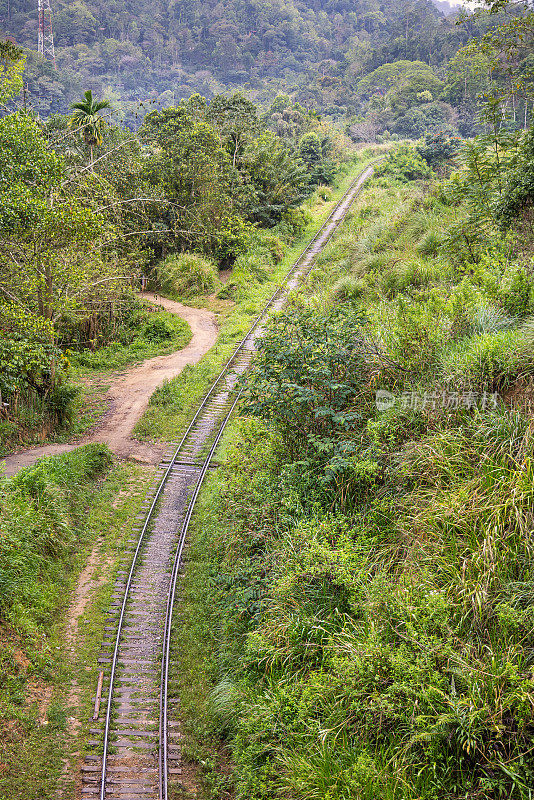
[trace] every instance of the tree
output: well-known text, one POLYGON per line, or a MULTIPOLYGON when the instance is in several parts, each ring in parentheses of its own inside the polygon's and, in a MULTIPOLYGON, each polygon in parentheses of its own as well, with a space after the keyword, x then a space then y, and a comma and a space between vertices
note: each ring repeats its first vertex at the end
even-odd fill
POLYGON ((301 202, 307 194, 309 179, 305 165, 300 158, 295 157, 273 132, 267 131, 254 139, 246 148, 243 155, 243 168, 252 184, 254 191, 252 202, 252 209, 248 211, 252 220, 264 226, 269 227, 277 223, 286 209, 301 202))
POLYGON ((218 129, 223 139, 227 144, 232 160, 233 167, 235 167, 237 159, 242 152, 247 142, 251 140, 258 131, 258 119, 256 106, 242 95, 237 93, 228 98, 223 95, 217 95, 210 104, 207 110, 206 119, 218 129))
POLYGON ((494 67, 495 53, 491 54, 483 51, 477 42, 472 42, 468 46, 461 48, 449 62, 447 69, 447 83, 445 89, 445 95, 453 101, 462 101, 474 104, 481 93, 489 90, 492 83, 492 74, 494 67))
POLYGON ((451 160, 457 153, 460 147, 460 138, 452 130, 442 129, 438 131, 429 133, 425 137, 423 144, 417 148, 418 152, 431 168, 438 167, 451 160))
MULTIPOLYGON (((382 65, 367 75, 358 82, 357 93, 361 98, 369 98, 375 93, 386 96, 390 91, 395 98, 400 94, 404 100, 406 95, 411 96, 415 99, 418 92, 426 90, 437 93, 443 84, 437 77, 433 69, 423 62, 419 61, 412 61, 403 60, 382 65)), ((397 102, 401 103, 400 96, 397 102)))
POLYGON ((64 161, 51 151, 40 127, 33 118, 21 112, 0 119, 0 292, 5 300, 13 303, 25 312, 38 316, 57 324, 67 315, 84 318, 89 310, 120 292, 121 279, 119 272, 122 262, 117 246, 117 231, 98 207, 105 192, 109 199, 110 189, 100 177, 93 172, 81 178, 67 178, 64 161))
POLYGON ((236 199, 241 180, 239 173, 232 166, 229 153, 224 146, 218 131, 204 119, 189 116, 186 106, 151 113, 146 118, 140 134, 152 154, 146 165, 146 175, 154 187, 160 187, 168 202, 162 209, 161 223, 167 227, 170 246, 184 250, 197 249, 224 261, 231 260, 240 250, 246 237, 246 226, 236 218, 240 209, 236 199))
POLYGON ((24 70, 25 60, 22 49, 18 47, 9 41, 0 41, 0 104, 5 104, 19 93, 23 87, 22 75, 24 70))
POLYGON ((308 168, 312 169, 318 165, 322 158, 322 148, 320 139, 315 131, 310 131, 301 138, 299 145, 299 154, 303 161, 307 164, 308 168))
POLYGON ((89 148, 90 152, 90 166, 93 170, 94 158, 94 147, 102 144, 102 134, 103 128, 106 123, 100 112, 105 109, 110 109, 111 106, 108 100, 94 101, 91 90, 87 90, 82 101, 71 104, 73 110, 69 124, 71 128, 80 129, 82 137, 89 148))
POLYGON ((531 128, 525 135, 517 152, 508 166, 505 176, 503 193, 497 205, 496 213, 499 221, 505 228, 519 220, 523 222, 524 233, 528 227, 529 239, 534 238, 534 129, 531 128))

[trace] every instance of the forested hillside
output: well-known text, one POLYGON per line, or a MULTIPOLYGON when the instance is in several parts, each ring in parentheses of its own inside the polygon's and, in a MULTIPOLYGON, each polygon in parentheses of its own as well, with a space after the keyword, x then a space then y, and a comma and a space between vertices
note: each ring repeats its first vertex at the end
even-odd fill
MULTIPOLYGON (((58 63, 61 69, 72 70, 79 76, 116 85, 131 97, 131 90, 141 87, 147 91, 186 93, 192 89, 212 91, 224 83, 248 84, 253 90, 280 81, 287 85, 296 82, 309 70, 324 82, 350 76, 361 57, 372 67, 392 58, 421 59, 436 64, 442 64, 468 37, 468 30, 456 30, 428 0, 402 4, 386 1, 331 2, 327 3, 272 0, 265 2, 247 2, 239 0, 176 3, 172 0, 152 0, 148 2, 67 2, 59 0, 53 6, 58 63)), ((35 48, 37 34, 35 4, 30 0, 4 0, 0 22, 24 47, 35 48)), ((320 95, 320 79, 315 92, 320 95)))
MULTIPOLYGON (((386 130, 416 137, 429 125, 459 122, 467 134, 473 127, 474 98, 494 72, 499 80, 499 60, 487 52, 475 71, 453 61, 456 53, 474 37, 481 37, 496 24, 520 14, 520 5, 494 14, 446 15, 428 0, 367 0, 320 2, 297 2, 293 0, 172 2, 157 0, 139 3, 53 0, 52 5, 58 71, 34 53, 29 54, 27 73, 29 99, 42 114, 64 110, 84 87, 126 104, 116 106, 134 128, 139 101, 152 99, 167 107, 197 91, 208 98, 226 89, 244 88, 254 100, 265 101, 284 91, 293 99, 336 117, 369 123, 355 134, 366 139, 386 130), (394 83, 397 90, 411 83, 414 71, 418 88, 407 103, 404 97, 386 105, 394 111, 383 119, 385 96, 394 83), (379 67, 395 62, 406 64, 402 74, 373 82, 362 86, 359 81, 379 67), (397 121, 410 106, 423 106, 419 118, 397 121)), ((0 7, 0 28, 25 48, 36 50, 37 34, 36 4, 31 0, 2 0, 0 7)))

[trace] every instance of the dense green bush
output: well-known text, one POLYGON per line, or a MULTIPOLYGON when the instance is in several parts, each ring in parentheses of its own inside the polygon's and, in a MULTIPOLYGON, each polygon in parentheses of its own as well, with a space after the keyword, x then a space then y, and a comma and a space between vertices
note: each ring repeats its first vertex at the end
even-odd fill
POLYGON ((451 160, 458 152, 460 148, 460 138, 454 130, 444 128, 436 131, 427 133, 422 144, 417 149, 419 153, 429 166, 433 168, 441 166, 451 160))
POLYGON ((512 272, 507 281, 500 289, 499 298, 506 311, 511 315, 517 317, 525 317, 534 313, 534 276, 531 271, 527 271, 525 267, 517 266, 512 272))
POLYGON ((245 409, 248 413, 271 422, 281 433, 285 444, 294 459, 311 472, 318 470, 320 481, 329 482, 353 467, 351 458, 354 452, 351 431, 360 414, 351 412, 348 407, 359 391, 367 366, 366 355, 368 346, 363 335, 363 317, 355 312, 341 313, 335 310, 322 315, 312 310, 292 310, 277 315, 273 324, 259 342, 254 371, 247 389, 245 409))
POLYGON ((167 257, 158 267, 158 282, 164 292, 187 298, 197 295, 213 293, 219 287, 218 272, 214 263, 198 255, 191 253, 184 253, 167 257))
POLYGON ((376 175, 380 177, 390 176, 402 182, 406 182, 419 179, 427 179, 431 177, 432 173, 430 166, 424 161, 416 148, 409 145, 402 145, 389 152, 385 160, 375 168, 376 175))
POLYGON ((526 134, 521 142, 517 152, 506 174, 506 183, 504 191, 499 197, 497 205, 497 215, 505 229, 511 224, 532 212, 532 208, 534 204, 534 131, 532 127, 526 134))
POLYGON ((161 342, 173 338, 175 332, 169 323, 163 318, 158 316, 151 319, 144 325, 142 333, 144 338, 150 341, 161 342))

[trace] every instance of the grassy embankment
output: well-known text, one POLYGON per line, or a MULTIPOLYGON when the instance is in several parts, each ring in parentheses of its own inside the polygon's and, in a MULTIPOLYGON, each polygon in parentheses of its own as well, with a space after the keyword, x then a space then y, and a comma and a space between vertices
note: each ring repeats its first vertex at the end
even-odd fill
POLYGON ((534 443, 531 427, 533 348, 534 281, 512 240, 495 237, 476 265, 465 264, 448 233, 460 212, 443 189, 376 179, 357 201, 352 214, 325 252, 282 326, 299 331, 299 347, 286 346, 275 332, 256 369, 255 419, 237 421, 224 440, 224 468, 209 477, 194 524, 175 635, 178 666, 174 689, 182 699, 189 753, 210 798, 327 800, 389 798, 399 800, 530 798, 534 777, 532 742, 534 619, 532 518, 534 511, 534 443), (315 391, 287 426, 286 395, 311 388, 315 391), (375 390, 389 391, 398 399, 389 409, 376 409, 375 390), (313 338, 313 319, 326 335, 318 347, 313 338), (282 392, 269 379, 273 369, 282 376, 282 392), (270 411, 278 423, 273 429, 262 418, 270 411), (347 393, 339 402, 331 382, 347 393), (310 365, 298 358, 309 347, 310 365), (329 407, 337 414, 323 423, 329 407))
POLYGON ((301 207, 304 226, 296 236, 290 237, 283 225, 270 231, 259 231, 247 252, 238 260, 225 285, 214 295, 195 295, 188 292, 186 297, 169 293, 169 296, 191 305, 210 308, 218 315, 220 330, 217 345, 197 365, 185 368, 181 375, 165 384, 153 394, 148 410, 136 426, 135 435, 141 439, 175 440, 183 430, 194 409, 240 340, 246 333, 266 301, 271 296, 306 244, 315 234, 335 205, 359 172, 385 148, 378 146, 355 153, 349 153, 340 168, 333 187, 319 187, 301 207))
POLYGON ((97 656, 102 638, 104 621, 120 556, 124 552, 147 488, 153 478, 152 470, 135 465, 111 465, 111 454, 103 445, 88 445, 66 455, 45 459, 0 486, 0 637, 2 644, 0 692, 0 800, 25 800, 36 797, 53 800, 61 789, 63 798, 74 798, 78 762, 83 748, 97 676, 97 656), (84 581, 77 584, 83 568, 84 581))

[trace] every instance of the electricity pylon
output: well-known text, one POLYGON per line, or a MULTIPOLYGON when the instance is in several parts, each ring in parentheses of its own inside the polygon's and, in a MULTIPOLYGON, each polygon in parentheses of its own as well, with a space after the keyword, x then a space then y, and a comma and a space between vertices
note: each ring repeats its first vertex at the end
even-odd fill
POLYGON ((46 58, 50 59, 55 67, 56 66, 52 24, 52 14, 50 0, 37 0, 38 4, 38 52, 46 58))

